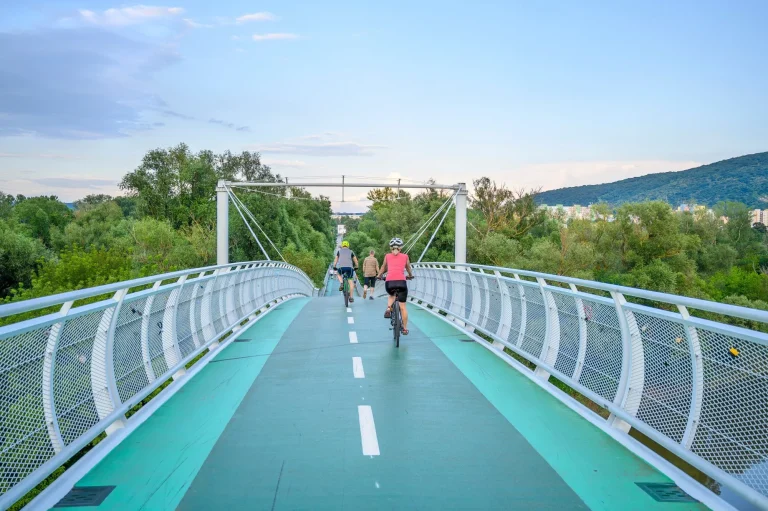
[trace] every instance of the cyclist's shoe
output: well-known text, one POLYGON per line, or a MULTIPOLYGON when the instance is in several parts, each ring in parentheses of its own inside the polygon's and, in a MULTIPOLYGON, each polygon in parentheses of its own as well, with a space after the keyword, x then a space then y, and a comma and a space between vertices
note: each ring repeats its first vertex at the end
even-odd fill
POLYGON ((339 290, 339 291, 343 291, 343 285, 344 284, 340 285, 339 290))
POLYGON ((351 303, 354 302, 354 298, 350 296, 349 298, 349 302, 351 303))
POLYGON ((391 310, 389 309, 387 309, 384 314, 384 318, 388 319, 391 318, 391 310))
POLYGON ((407 335, 409 334, 409 330, 407 329, 401 329, 401 331, 403 335, 407 335))

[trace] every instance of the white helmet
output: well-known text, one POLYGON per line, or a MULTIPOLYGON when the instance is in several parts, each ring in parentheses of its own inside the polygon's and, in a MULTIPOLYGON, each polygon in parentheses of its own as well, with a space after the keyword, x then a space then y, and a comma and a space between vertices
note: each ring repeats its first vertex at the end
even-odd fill
POLYGON ((390 247, 402 247, 404 243, 403 243, 402 239, 396 237, 392 239, 389 244, 390 247))

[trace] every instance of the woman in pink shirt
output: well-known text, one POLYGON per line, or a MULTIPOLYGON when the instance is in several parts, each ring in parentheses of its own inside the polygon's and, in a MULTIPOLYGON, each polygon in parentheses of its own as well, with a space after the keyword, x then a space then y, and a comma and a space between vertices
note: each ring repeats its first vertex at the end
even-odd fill
POLYGON ((409 279, 413 277, 408 255, 401 252, 403 241, 399 238, 393 238, 389 243, 392 253, 386 255, 378 275, 378 279, 385 273, 387 273, 385 288, 389 295, 388 302, 388 306, 384 317, 388 319, 391 315, 391 308, 395 298, 395 293, 397 293, 402 320, 402 333, 408 336, 408 316, 406 306, 408 292, 405 273, 407 271, 409 279))

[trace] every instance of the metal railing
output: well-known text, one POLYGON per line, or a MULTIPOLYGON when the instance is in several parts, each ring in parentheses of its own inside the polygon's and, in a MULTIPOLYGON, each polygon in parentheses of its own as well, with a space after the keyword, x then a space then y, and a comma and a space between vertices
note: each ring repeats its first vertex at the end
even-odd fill
POLYGON ((288 264, 275 262, 250 262, 189 270, 128 281, 0 306, 0 317, 41 315, 0 327, 0 509, 7 508, 105 430, 108 434, 125 423, 125 413, 169 379, 183 374, 186 365, 207 349, 214 349, 221 338, 270 304, 296 296, 313 296, 313 282, 299 269, 288 264))
POLYGON ((733 320, 748 320, 762 326, 768 323, 768 312, 707 301, 559 276, 489 266, 431 263, 412 265, 417 278, 410 283, 409 299, 451 320, 458 321, 492 339, 495 348, 507 348, 536 366, 535 373, 545 380, 551 375, 611 412, 605 427, 616 427, 627 433, 631 426, 759 507, 768 509, 768 334, 729 324, 733 320))

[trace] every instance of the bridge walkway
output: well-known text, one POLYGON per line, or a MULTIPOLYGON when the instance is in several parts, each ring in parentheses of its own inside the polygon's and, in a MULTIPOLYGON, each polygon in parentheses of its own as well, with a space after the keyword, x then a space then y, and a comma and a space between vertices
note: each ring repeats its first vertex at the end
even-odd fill
POLYGON ((83 478, 76 486, 115 486, 100 506, 68 509, 96 510, 337 509, 671 510, 706 509, 701 504, 656 502, 635 483, 670 482, 667 478, 481 346, 469 341, 458 329, 411 305, 411 332, 395 349, 380 300, 356 300, 348 313, 337 291, 333 296, 285 301, 230 344, 83 478))

